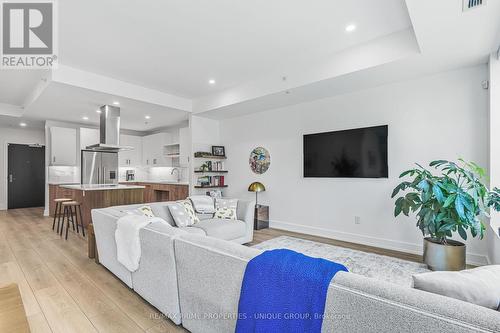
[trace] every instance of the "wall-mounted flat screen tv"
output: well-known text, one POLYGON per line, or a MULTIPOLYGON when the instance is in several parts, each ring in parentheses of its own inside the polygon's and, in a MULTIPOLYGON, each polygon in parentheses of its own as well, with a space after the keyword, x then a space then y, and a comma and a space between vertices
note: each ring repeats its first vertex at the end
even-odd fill
POLYGON ((388 125, 379 126, 320 133, 304 135, 303 139, 304 169, 304 177, 314 177, 333 178, 337 177, 354 178, 388 178, 388 125))

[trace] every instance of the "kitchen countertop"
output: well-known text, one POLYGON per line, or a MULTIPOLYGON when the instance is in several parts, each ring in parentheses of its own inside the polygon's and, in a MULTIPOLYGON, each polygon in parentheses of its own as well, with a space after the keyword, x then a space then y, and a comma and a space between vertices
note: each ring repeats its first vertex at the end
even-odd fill
POLYGON ((115 185, 100 185, 80 184, 77 184, 73 185, 61 185, 59 186, 65 188, 69 189, 87 191, 109 190, 119 190, 140 189, 144 189, 145 187, 144 186, 132 185, 125 185, 121 184, 115 185))
POLYGON ((136 180, 132 181, 121 181, 119 182, 123 184, 130 183, 141 183, 156 184, 175 185, 183 185, 188 186, 189 184, 188 182, 180 181, 181 182, 173 181, 147 181, 136 180))
POLYGON ((48 184, 51 185, 78 185, 81 183, 77 182, 71 182, 55 181, 49 181, 48 184))

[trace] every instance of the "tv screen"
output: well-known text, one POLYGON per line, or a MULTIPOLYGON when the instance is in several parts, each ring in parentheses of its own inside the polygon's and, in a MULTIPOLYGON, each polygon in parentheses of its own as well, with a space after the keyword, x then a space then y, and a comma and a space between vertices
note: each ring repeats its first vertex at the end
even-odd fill
POLYGON ((304 135, 303 141, 304 157, 304 177, 327 177, 332 178, 336 177, 361 178, 388 178, 388 150, 387 146, 388 130, 388 125, 322 133, 304 135))

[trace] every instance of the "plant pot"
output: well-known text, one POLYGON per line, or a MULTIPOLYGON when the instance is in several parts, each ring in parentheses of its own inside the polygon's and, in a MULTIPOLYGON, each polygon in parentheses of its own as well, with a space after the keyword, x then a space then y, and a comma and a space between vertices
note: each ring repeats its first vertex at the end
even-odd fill
POLYGON ((429 237, 424 239, 423 261, 432 271, 456 271, 465 269, 466 265, 466 245, 460 242, 452 240, 448 240, 446 245, 441 244, 438 240, 429 237))

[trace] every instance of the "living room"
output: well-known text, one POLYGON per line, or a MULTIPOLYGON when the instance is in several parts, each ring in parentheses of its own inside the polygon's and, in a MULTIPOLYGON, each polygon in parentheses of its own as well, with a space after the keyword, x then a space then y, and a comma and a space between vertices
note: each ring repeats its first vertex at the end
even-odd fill
MULTIPOLYGON (((48 6, 29 9, 50 18, 50 44, 45 33, 30 25, 31 39, 50 46, 51 52, 27 50, 39 58, 34 65, 21 50, 20 31, 3 35, 0 96, 0 332, 390 332, 500 332, 500 141, 496 134, 500 116, 500 5, 497 1, 451 0, 437 2, 410 0, 371 1, 259 2, 233 4, 224 0, 207 3, 171 1, 139 6, 130 2, 68 3, 46 0, 48 6)), ((8 17, 9 29, 27 3, 1 2, 4 17, 8 17)))

